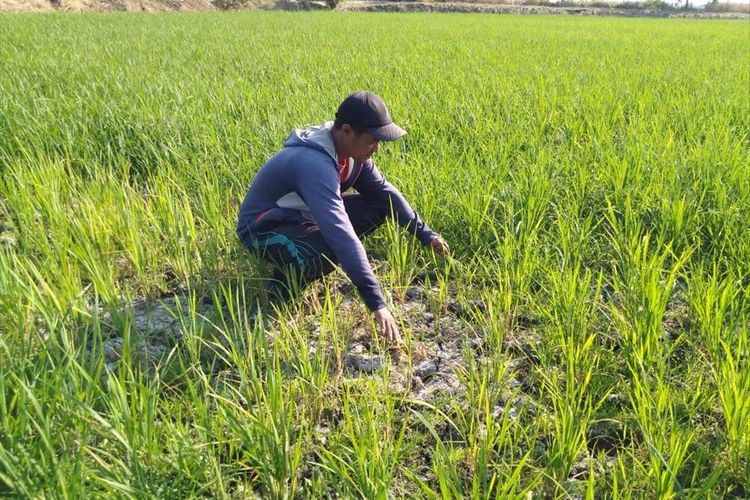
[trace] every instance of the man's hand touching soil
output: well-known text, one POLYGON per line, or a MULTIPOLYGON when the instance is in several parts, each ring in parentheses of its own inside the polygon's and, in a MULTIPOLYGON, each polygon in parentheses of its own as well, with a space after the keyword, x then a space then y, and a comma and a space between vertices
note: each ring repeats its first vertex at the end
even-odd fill
POLYGON ((429 242, 428 246, 436 253, 440 255, 447 255, 450 251, 448 243, 444 240, 442 236, 438 236, 429 242))
POLYGON ((387 308, 383 308, 373 312, 376 320, 379 332, 382 335, 390 342, 400 343, 401 338, 396 320, 387 308))

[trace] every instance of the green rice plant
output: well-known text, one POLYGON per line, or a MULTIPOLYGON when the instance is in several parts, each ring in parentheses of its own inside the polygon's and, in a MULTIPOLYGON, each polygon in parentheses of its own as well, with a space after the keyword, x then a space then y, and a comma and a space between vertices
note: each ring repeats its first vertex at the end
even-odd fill
POLYGON ((32 323, 34 314, 28 306, 30 289, 29 284, 16 273, 9 271, 18 265, 18 257, 4 250, 0 250, 0 263, 4 272, 0 273, 0 306, 4 312, 0 320, 0 331, 4 343, 3 356, 3 361, 11 359, 17 354, 21 359, 25 359, 34 352, 33 347, 33 339, 19 333, 28 331, 28 325, 32 323))
POLYGON ((343 358, 345 345, 349 344, 345 334, 346 330, 337 320, 334 300, 326 288, 320 312, 321 318, 318 337, 313 348, 309 342, 309 332, 304 325, 293 323, 280 323, 279 334, 275 341, 283 360, 293 372, 295 377, 304 385, 301 389, 311 421, 317 421, 326 406, 326 388, 331 381, 331 374, 341 372, 344 362, 343 358))
POLYGON ((654 493, 661 498, 672 497, 675 493, 684 494, 683 487, 679 480, 680 472, 688 457, 690 445, 695 437, 695 432, 685 428, 676 421, 671 399, 671 389, 659 379, 647 385, 640 379, 635 378, 629 396, 640 431, 642 432, 648 458, 648 462, 643 466, 651 482, 654 493))
POLYGON ((1 478, 4 490, 33 497, 45 491, 50 493, 56 490, 67 491, 68 479, 60 466, 55 447, 56 443, 50 425, 49 408, 45 408, 48 395, 43 393, 37 394, 32 384, 15 377, 3 377, 2 388, 3 397, 0 417, 3 421, 3 442, 0 448, 0 463, 2 467, 1 478), (27 436, 26 442, 16 441, 21 433, 27 436), (53 477, 49 477, 50 470, 54 472, 53 477), (34 447, 28 447, 30 442, 34 443, 34 447), (44 398, 41 402, 39 396, 44 398))
POLYGON ((647 473, 652 480, 655 494, 667 498, 683 488, 679 480, 680 471, 688 455, 688 449, 696 434, 676 419, 672 394, 673 389, 668 382, 668 359, 671 351, 676 348, 677 338, 674 345, 665 336, 663 321, 670 293, 678 272, 688 255, 683 255, 670 265, 671 252, 668 246, 661 254, 649 255, 650 239, 647 234, 642 240, 632 239, 623 250, 631 265, 622 265, 627 272, 618 276, 621 281, 614 286, 622 298, 622 305, 612 310, 622 336, 623 352, 628 369, 628 397, 649 458, 647 473))
POLYGON ((442 263, 442 269, 435 273, 435 283, 433 284, 432 280, 428 274, 422 284, 425 290, 430 290, 427 294, 428 310, 433 315, 432 328, 435 335, 439 335, 450 301, 451 283, 456 275, 454 271, 454 266, 461 264, 449 256, 442 263))
POLYGON ((551 302, 548 311, 552 328, 549 334, 551 338, 549 343, 554 350, 540 371, 540 376, 549 395, 554 412, 552 442, 548 450, 548 468, 554 481, 559 484, 566 480, 574 463, 585 452, 588 425, 611 390, 591 383, 600 366, 600 358, 594 346, 597 336, 593 329, 597 311, 596 297, 600 295, 602 276, 594 283, 591 271, 581 272, 580 264, 573 267, 567 267, 549 277, 551 302), (562 372, 558 377, 556 371, 562 372))
MULTIPOLYGON (((508 363, 497 360, 484 366, 478 366, 472 358, 470 353, 466 353, 467 369, 461 374, 467 388, 466 393, 465 409, 453 404, 454 422, 463 442, 461 448, 456 449, 459 466, 463 465, 461 473, 462 479, 458 486, 467 494, 474 498, 488 497, 508 488, 507 479, 497 466, 503 456, 515 457, 512 451, 517 445, 518 437, 514 435, 512 428, 513 423, 509 416, 509 403, 516 395, 512 394, 502 409, 502 414, 497 416, 497 403, 500 399, 510 376, 508 363)), ((525 461, 521 456, 517 467, 522 468, 525 461)), ((445 496, 445 490, 441 484, 441 489, 445 496)), ((510 491, 516 488, 514 484, 510 491)))
POLYGON ((398 414, 396 407, 396 398, 388 394, 382 395, 378 385, 371 383, 365 383, 360 395, 347 385, 341 394, 342 414, 341 442, 335 451, 324 448, 319 451, 321 467, 333 475, 333 482, 341 480, 341 491, 345 494, 367 498, 386 498, 393 487, 401 460, 405 434, 409 425, 409 420, 398 414))
POLYGON ((738 286, 741 282, 734 275, 722 276, 718 268, 714 267, 710 275, 705 275, 696 271, 689 284, 691 316, 694 320, 700 332, 702 341, 714 356, 722 358, 724 349, 722 343, 728 342, 730 346, 734 347, 734 342, 741 339, 731 330, 742 324, 743 309, 737 306, 741 305, 742 289, 738 286))
POLYGON ((388 263, 388 273, 387 282, 399 300, 403 300, 406 291, 413 283, 420 270, 417 255, 417 249, 420 245, 418 241, 405 232, 395 223, 389 221, 381 231, 386 249, 386 255, 388 263))
MULTIPOLYGON (((412 409, 413 416, 422 423, 435 441, 435 446, 432 456, 432 470, 434 477, 434 487, 420 478, 415 478, 422 492, 429 498, 525 498, 532 493, 539 482, 539 476, 526 477, 529 472, 531 452, 511 454, 512 458, 500 460, 496 456, 507 446, 514 448, 508 441, 512 435, 512 423, 508 417, 508 412, 504 411, 499 423, 486 406, 475 413, 481 416, 481 423, 475 434, 460 434, 465 439, 471 439, 471 444, 464 440, 466 447, 448 442, 442 437, 434 425, 423 414, 412 409)), ((452 428, 461 433, 458 423, 454 423, 449 416, 428 404, 427 409, 434 410, 452 428)))
POLYGON ((670 347, 663 337, 664 333, 663 320, 672 288, 680 270, 689 257, 689 253, 675 257, 668 246, 660 253, 650 254, 651 243, 649 234, 641 238, 635 237, 622 244, 614 242, 619 261, 614 265, 613 274, 617 279, 613 286, 622 304, 612 310, 614 317, 626 338, 626 359, 633 370, 638 371, 644 370, 647 365, 652 366, 656 373, 662 373, 665 368, 665 354, 670 347))
POLYGON ((743 291, 737 286, 739 282, 732 274, 722 278, 715 269, 713 274, 705 277, 697 273, 691 284, 691 304, 701 341, 705 344, 711 361, 710 370, 721 409, 725 428, 726 448, 731 459, 730 466, 733 472, 739 477, 747 474, 748 466, 747 460, 749 447, 748 428, 750 424, 750 404, 745 396, 750 385, 750 370, 747 365, 748 355, 747 311, 742 306, 743 291))
POLYGON ((750 427, 750 405, 746 396, 750 390, 750 371, 747 367, 748 331, 746 326, 737 333, 739 338, 736 346, 733 350, 726 342, 721 342, 725 357, 717 359, 713 369, 726 427, 726 433, 732 468, 739 477, 747 477, 748 469, 748 456, 750 456, 750 440, 748 428, 750 427))
MULTIPOLYGON (((296 412, 296 387, 287 389, 282 385, 283 377, 278 360, 278 351, 266 352, 268 370, 258 376, 250 378, 243 374, 237 387, 230 388, 231 397, 214 396, 217 400, 217 408, 239 447, 240 462, 250 474, 258 478, 260 490, 275 498, 293 496, 299 487, 299 473, 305 441, 305 433, 293 424, 293 420, 300 417, 296 412)), ((240 361, 233 356, 234 361, 240 361)))

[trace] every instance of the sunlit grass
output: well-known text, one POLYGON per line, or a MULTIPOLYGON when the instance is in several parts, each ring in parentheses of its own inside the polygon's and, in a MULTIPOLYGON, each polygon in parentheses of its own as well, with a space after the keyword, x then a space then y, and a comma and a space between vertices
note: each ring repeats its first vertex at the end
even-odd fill
MULTIPOLYGON (((594 19, 456 15, 248 12, 174 15, 0 15, 0 495, 35 497, 263 497, 332 496, 457 498, 586 497, 665 498, 750 495, 750 237, 750 96, 750 29, 741 21, 594 19), (344 95, 365 88, 384 96, 396 121, 410 132, 404 140, 383 146, 377 165, 454 251, 449 259, 434 256, 394 225, 385 226, 365 243, 404 334, 407 366, 421 340, 402 304, 415 281, 419 281, 435 338, 456 324, 482 341, 479 350, 464 342, 461 392, 425 402, 389 389, 390 363, 370 376, 352 376, 343 361, 354 334, 373 327, 359 299, 349 302, 327 282, 315 286, 301 303, 256 315, 267 270, 240 245, 233 233, 238 205, 253 175, 293 128, 328 120, 344 95), (183 338, 152 367, 136 349, 142 340, 125 305, 138 297, 155 302, 175 293, 188 297, 174 310, 183 338), (104 365, 105 339, 115 333, 123 338, 122 361, 113 369, 104 365)), ((369 347, 390 362, 392 355, 378 338, 369 347)))

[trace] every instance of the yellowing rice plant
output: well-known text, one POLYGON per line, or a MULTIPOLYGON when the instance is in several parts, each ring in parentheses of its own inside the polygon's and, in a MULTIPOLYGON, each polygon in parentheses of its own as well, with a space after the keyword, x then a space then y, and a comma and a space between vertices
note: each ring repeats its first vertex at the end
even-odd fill
POLYGON ((109 498, 271 497, 460 498, 747 497, 750 493, 750 92, 750 25, 743 21, 396 14, 245 12, 200 14, 0 15, 0 495, 14 497, 109 498), (451 257, 433 256, 392 223, 365 241, 368 254, 405 339, 398 349, 378 338, 369 313, 341 271, 305 291, 304 299, 274 312, 262 307, 267 269, 235 239, 237 208, 253 175, 294 128, 328 121, 344 96, 360 88, 378 93, 408 136, 384 146, 374 161, 429 223, 451 243, 451 257))

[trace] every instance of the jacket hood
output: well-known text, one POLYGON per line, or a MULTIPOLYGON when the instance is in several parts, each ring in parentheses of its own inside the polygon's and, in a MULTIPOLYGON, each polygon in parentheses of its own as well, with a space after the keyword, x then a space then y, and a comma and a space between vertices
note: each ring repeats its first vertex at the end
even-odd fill
POLYGON ((290 135, 284 143, 284 147, 310 147, 324 152, 336 162, 338 161, 335 146, 332 135, 333 121, 329 121, 320 126, 312 126, 305 129, 295 129, 290 135))

